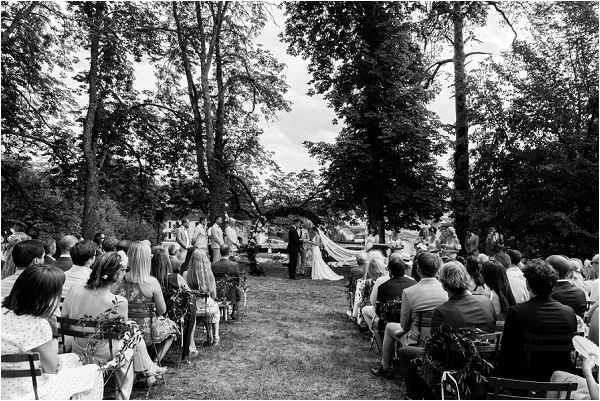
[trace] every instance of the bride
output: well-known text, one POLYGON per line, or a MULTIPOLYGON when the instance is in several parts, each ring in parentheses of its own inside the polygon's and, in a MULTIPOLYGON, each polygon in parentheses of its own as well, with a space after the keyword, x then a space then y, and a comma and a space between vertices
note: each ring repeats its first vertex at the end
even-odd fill
POLYGON ((339 280, 344 278, 344 277, 333 272, 325 262, 322 257, 320 249, 321 239, 318 230, 314 230, 315 234, 311 241, 305 241, 312 245, 311 247, 312 257, 312 267, 311 278, 314 280, 339 280))

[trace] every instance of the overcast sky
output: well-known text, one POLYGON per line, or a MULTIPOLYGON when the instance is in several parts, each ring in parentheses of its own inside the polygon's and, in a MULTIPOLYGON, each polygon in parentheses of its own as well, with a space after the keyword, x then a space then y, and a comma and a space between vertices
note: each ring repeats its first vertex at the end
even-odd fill
MULTIPOLYGON (((279 40, 278 35, 282 32, 284 23, 283 10, 273 7, 272 12, 274 20, 268 22, 259 40, 265 48, 270 49, 276 58, 287 65, 285 72, 289 88, 286 98, 292 102, 292 111, 280 113, 277 121, 262 124, 264 131, 262 141, 267 149, 275 152, 274 158, 284 171, 296 171, 303 168, 318 169, 317 161, 311 158, 302 144, 304 140, 333 142, 341 126, 332 124, 334 113, 320 96, 307 96, 309 76, 307 68, 309 61, 287 54, 286 45, 279 40)), ((501 52, 509 48, 513 35, 509 28, 502 25, 499 16, 491 10, 486 27, 475 31, 476 35, 484 43, 474 46, 468 46, 468 51, 485 51, 497 56, 501 52)), ((451 123, 455 121, 454 105, 452 95, 452 88, 448 86, 452 79, 452 64, 447 64, 444 70, 446 74, 437 75, 442 79, 447 76, 448 81, 442 85, 444 89, 428 107, 438 114, 443 123, 451 123)), ((470 67, 475 66, 482 56, 472 56, 470 67)), ((450 58, 452 54, 442 54, 439 59, 450 58)), ((446 165, 446 160, 441 160, 441 165, 446 165)))

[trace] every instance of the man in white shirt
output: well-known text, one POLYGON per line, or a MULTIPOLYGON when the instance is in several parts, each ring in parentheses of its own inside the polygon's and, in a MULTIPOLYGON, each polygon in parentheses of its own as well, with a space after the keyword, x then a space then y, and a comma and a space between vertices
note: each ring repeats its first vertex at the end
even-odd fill
POLYGON ((222 224, 223 220, 221 216, 218 216, 214 224, 210 230, 210 244, 212 251, 212 264, 221 259, 220 249, 224 244, 223 231, 220 226, 222 224))
POLYGON ((70 252, 73 263, 72 267, 65 272, 65 280, 62 291, 62 297, 65 297, 71 288, 76 287, 81 287, 86 285, 92 271, 91 267, 95 260, 95 256, 97 247, 93 241, 86 240, 78 243, 72 248, 70 252))
POLYGON ((193 247, 203 250, 208 256, 208 237, 206 229, 207 221, 206 217, 202 217, 196 225, 193 231, 192 240, 191 242, 193 247))
POLYGON ((506 270, 508 281, 516 303, 522 303, 528 301, 530 298, 529 290, 527 288, 526 280, 521 269, 518 266, 521 260, 522 256, 519 250, 509 249, 505 252, 510 258, 510 266, 506 270))
POLYGON ((231 252, 234 252, 238 250, 239 246, 240 245, 237 237, 237 233, 235 229, 229 220, 226 220, 224 224, 225 226, 225 236, 224 240, 226 245, 229 246, 231 252))

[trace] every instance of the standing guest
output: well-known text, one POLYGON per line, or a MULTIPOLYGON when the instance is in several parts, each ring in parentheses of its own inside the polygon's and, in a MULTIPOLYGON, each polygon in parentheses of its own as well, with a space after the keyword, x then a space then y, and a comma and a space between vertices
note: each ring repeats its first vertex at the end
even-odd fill
POLYGON ((508 249, 506 252, 510 259, 510 264, 506 271, 507 276, 510 288, 516 303, 520 303, 528 301, 530 297, 529 291, 527 287, 526 281, 521 268, 518 266, 521 264, 522 256, 518 250, 512 249, 508 249))
POLYGON ((219 326, 220 314, 218 305, 215 300, 216 298, 216 281, 211 269, 211 265, 207 255, 198 249, 193 249, 189 264, 189 268, 183 275, 190 289, 202 292, 209 295, 207 299, 197 298, 196 308, 197 312, 206 315, 206 319, 208 338, 206 345, 218 345, 220 340, 219 333, 219 326))
POLYGON ((471 231, 467 230, 466 234, 465 245, 465 251, 468 257, 469 255, 477 256, 479 252, 479 237, 471 231))
POLYGON ((89 241, 81 241, 74 246, 71 250, 70 253, 73 263, 71 268, 65 272, 66 281, 64 282, 62 295, 64 298, 71 288, 84 286, 88 281, 92 271, 91 267, 95 260, 97 246, 95 242, 89 241))
POLYGON ((224 241, 225 239, 225 245, 227 245, 232 253, 237 251, 239 249, 239 245, 237 233, 235 229, 231 224, 230 220, 226 220, 224 224, 225 228, 225 233, 224 231, 225 236, 224 241))
POLYGON ((59 256, 53 264, 53 266, 57 267, 64 271, 69 270, 73 264, 70 253, 71 248, 75 246, 79 241, 75 236, 71 235, 66 235, 58 240, 57 246, 59 252, 59 256))
POLYGON ((15 273, 1 280, 1 295, 3 299, 8 296, 18 278, 27 267, 34 265, 43 263, 44 259, 44 248, 41 242, 37 240, 27 240, 15 244, 12 249, 12 258, 16 268, 15 273))
MULTIPOLYGON (((111 311, 111 317, 119 316, 128 319, 128 301, 123 297, 112 293, 111 289, 115 283, 121 281, 127 269, 127 258, 123 252, 107 252, 98 256, 91 267, 92 273, 84 286, 74 287, 70 290, 64 300, 62 308, 62 317, 77 320, 89 316, 97 319, 102 317, 107 311, 111 311)), ((127 400, 132 389, 134 372, 144 376, 160 376, 167 370, 157 366, 150 357, 147 351, 143 338, 134 348, 133 363, 133 369, 129 369, 127 360, 117 372, 121 380, 122 390, 127 400)), ((107 340, 97 341, 93 348, 93 355, 90 355, 89 339, 67 337, 66 340, 74 353, 82 356, 86 353, 94 358, 103 361, 108 361, 111 357, 109 345, 107 340)), ((113 340, 113 350, 119 350, 121 346, 120 340, 113 340)))
POLYGON ((96 243, 97 247, 97 250, 101 253, 105 252, 104 251, 103 248, 103 243, 105 240, 105 236, 104 234, 99 232, 100 233, 96 233, 94 236, 93 242, 96 243))
MULTIPOLYGON (((523 361, 525 337, 525 333, 544 335, 568 335, 576 332, 577 326, 576 316, 572 308, 552 299, 551 294, 558 278, 556 270, 542 259, 535 259, 528 262, 524 270, 524 274, 532 296, 529 301, 515 305, 509 309, 506 317, 500 353, 500 367, 502 376, 523 380, 530 380, 547 381, 555 370, 573 371, 569 350, 561 354, 555 352, 546 354, 539 353, 532 361, 534 366, 524 366, 523 361)), ((572 340, 568 339, 568 344, 572 340)))
POLYGON ((180 248, 178 244, 174 243, 175 244, 171 244, 168 248, 168 255, 171 266, 171 268, 173 272, 175 271, 179 272, 181 270, 181 266, 183 262, 180 258, 180 248))
POLYGON ((190 238, 188 230, 189 226, 189 220, 186 218, 181 220, 181 224, 177 227, 175 235, 176 237, 176 242, 178 243, 182 250, 186 250, 191 247, 191 243, 190 238))
POLYGON ((26 234, 22 232, 17 232, 8 236, 8 246, 5 251, 3 255, 3 259, 1 275, 2 279, 3 279, 14 274, 16 270, 16 267, 12 255, 12 250, 14 246, 18 243, 22 241, 31 240, 31 237, 26 234))
POLYGON ((508 309, 516 303, 508 282, 506 271, 500 263, 496 261, 489 261, 484 263, 482 269, 482 275, 487 286, 490 290, 490 299, 495 312, 496 316, 499 321, 504 321, 508 309))
POLYGON ((56 259, 55 260, 54 255, 56 252, 56 241, 53 237, 48 237, 42 241, 43 247, 44 245, 45 255, 44 264, 52 264, 56 259))
MULTIPOLYGON (((130 270, 128 271, 123 280, 116 285, 115 293, 124 297, 128 300, 129 304, 136 303, 146 303, 150 302, 154 303, 157 315, 162 317, 166 312, 166 305, 160 285, 156 278, 150 276, 151 266, 151 249, 144 243, 140 241, 133 241, 130 246, 127 255, 130 270)), ((152 319, 154 326, 151 328, 151 319, 149 317, 142 319, 138 319, 137 322, 144 334, 144 339, 147 344, 157 344, 157 352, 156 359, 160 362, 166 354, 172 343, 176 330, 173 326, 173 322, 167 319, 152 319)))
POLYGON ((221 258, 220 253, 220 249, 223 244, 224 246, 223 230, 221 229, 221 225, 223 222, 223 218, 220 216, 218 216, 215 221, 213 225, 210 229, 210 244, 212 251, 212 263, 214 263, 221 258))
POLYGON ((395 339, 400 338, 400 343, 404 346, 422 346, 430 334, 429 328, 418 328, 418 313, 432 310, 448 300, 448 295, 437 278, 435 277, 441 264, 441 259, 435 254, 425 252, 420 254, 415 261, 415 267, 418 271, 421 279, 418 283, 404 290, 402 294, 401 315, 400 323, 389 322, 385 328, 383 341, 381 365, 370 370, 376 376, 392 377, 391 370, 394 353, 394 345, 395 339))
POLYGON ((566 257, 558 255, 552 255, 546 258, 546 262, 558 273, 558 279, 555 284, 551 294, 551 298, 563 304, 571 307, 582 319, 587 308, 587 301, 585 293, 582 289, 578 288, 570 281, 572 269, 572 266, 570 262, 566 257))
POLYGON ((206 217, 202 217, 198 222, 194 228, 192 236, 191 245, 196 248, 205 251, 203 252, 208 252, 208 244, 207 225, 207 221, 206 217))
POLYGON ((287 248, 289 257, 288 268, 289 279, 296 279, 296 271, 300 249, 301 244, 300 239, 298 233, 298 227, 300 223, 300 220, 295 220, 288 232, 288 243, 287 248))
POLYGON ((107 238, 103 241, 102 246, 104 252, 114 252, 118 251, 118 247, 119 241, 116 237, 112 236, 107 238))
MULTIPOLYGON (((43 374, 36 379, 39 399, 69 399, 74 396, 78 399, 86 399, 101 400, 103 395, 103 374, 96 364, 82 365, 77 354, 58 354, 58 341, 53 338, 49 319, 58 307, 64 279, 64 273, 56 267, 44 265, 34 265, 23 271, 16 280, 10 293, 2 302, 2 315, 1 338, 3 354, 34 352, 40 353, 40 363, 43 374)), ((30 377, 16 378, 1 377, 1 399, 33 399, 32 381, 30 377)), ((39 246, 44 250, 40 242, 39 246)))

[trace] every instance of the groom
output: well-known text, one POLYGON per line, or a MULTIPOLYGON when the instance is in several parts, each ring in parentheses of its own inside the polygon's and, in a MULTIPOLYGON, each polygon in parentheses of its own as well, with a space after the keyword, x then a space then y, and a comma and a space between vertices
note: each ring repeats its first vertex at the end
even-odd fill
POLYGON ((299 220, 295 220, 293 225, 290 228, 288 234, 288 244, 287 249, 289 256, 288 270, 290 279, 296 279, 296 269, 298 262, 298 258, 301 244, 298 232, 298 229, 300 222, 299 220))

